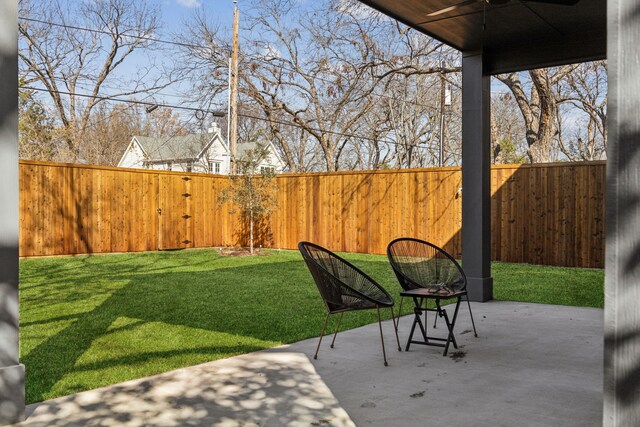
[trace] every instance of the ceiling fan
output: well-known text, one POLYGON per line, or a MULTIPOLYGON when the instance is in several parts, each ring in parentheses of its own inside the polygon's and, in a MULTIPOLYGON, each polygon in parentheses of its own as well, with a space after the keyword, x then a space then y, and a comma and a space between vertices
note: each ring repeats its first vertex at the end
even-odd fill
MULTIPOLYGON (((431 17, 440 15, 461 8, 474 4, 481 3, 487 6, 499 5, 503 5, 508 3, 512 0, 466 0, 461 2, 445 8, 440 9, 434 12, 428 14, 427 16, 431 17)), ((538 3, 559 5, 568 6, 572 6, 579 2, 579 0, 519 0, 519 2, 524 3, 538 3)))

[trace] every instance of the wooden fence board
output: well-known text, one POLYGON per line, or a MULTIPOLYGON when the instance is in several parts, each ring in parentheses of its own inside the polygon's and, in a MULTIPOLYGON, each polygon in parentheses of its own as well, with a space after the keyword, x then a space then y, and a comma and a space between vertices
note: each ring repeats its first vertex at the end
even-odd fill
MULTIPOLYGON (((179 247, 202 247, 246 244, 247 229, 228 204, 221 205, 217 199, 229 180, 222 176, 22 161, 20 167, 20 255, 28 256, 155 250, 179 247)), ((257 226, 258 244, 268 247, 295 249, 299 240, 310 240, 338 251, 384 253, 389 240, 402 235, 416 236, 432 241, 459 257, 461 252, 461 173, 459 168, 435 168, 431 169, 341 172, 328 174, 281 175, 277 177, 277 207, 270 218, 257 226)), ((501 165, 492 167, 492 251, 494 259, 513 262, 592 267, 604 267, 604 162, 545 165, 501 165)))

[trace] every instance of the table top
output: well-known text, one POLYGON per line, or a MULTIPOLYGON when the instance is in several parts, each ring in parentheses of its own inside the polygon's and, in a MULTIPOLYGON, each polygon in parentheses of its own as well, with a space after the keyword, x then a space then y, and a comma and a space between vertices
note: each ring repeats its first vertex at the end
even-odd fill
POLYGON ((451 298, 466 295, 466 290, 454 290, 444 287, 434 287, 430 288, 421 288, 402 291, 399 295, 407 297, 430 298, 451 298))

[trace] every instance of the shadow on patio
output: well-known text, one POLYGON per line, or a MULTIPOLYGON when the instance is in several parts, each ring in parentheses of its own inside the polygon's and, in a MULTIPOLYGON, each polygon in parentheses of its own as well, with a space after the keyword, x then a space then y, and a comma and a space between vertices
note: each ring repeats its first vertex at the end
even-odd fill
MULTIPOLYGON (((217 425, 332 425, 411 426, 434 425, 515 426, 594 426, 602 424, 602 310, 597 309, 495 301, 473 305, 480 338, 469 333, 468 313, 461 309, 457 335, 459 347, 444 358, 439 348, 414 346, 409 352, 397 352, 391 344, 391 323, 383 325, 388 344, 389 367, 383 367, 376 324, 340 333, 333 351, 328 347, 330 340, 326 340, 316 361, 311 360, 317 340, 311 339, 285 346, 213 362, 29 406, 30 416, 24 426, 115 425, 138 426, 217 425)), ((405 316, 400 323, 401 340, 406 340, 411 320, 405 316)))

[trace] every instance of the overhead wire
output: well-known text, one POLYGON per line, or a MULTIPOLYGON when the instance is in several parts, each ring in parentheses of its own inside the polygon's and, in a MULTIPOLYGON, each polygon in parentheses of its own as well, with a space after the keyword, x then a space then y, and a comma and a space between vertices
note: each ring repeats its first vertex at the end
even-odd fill
MULTIPOLYGON (((133 114, 132 110, 136 105, 165 107, 181 109, 185 109, 185 107, 160 104, 128 99, 120 99, 113 97, 99 97, 91 95, 74 93, 74 96, 89 98, 99 98, 105 101, 120 102, 118 103, 129 104, 126 108, 130 110, 133 114)), ((197 109, 196 114, 190 116, 186 122, 182 121, 177 130, 177 134, 167 136, 169 137, 157 148, 159 149, 167 145, 174 137, 179 136, 179 131, 188 131, 187 127, 194 118, 198 119, 197 114, 205 111, 197 109)), ((108 115, 103 118, 88 123, 84 130, 94 130, 111 119, 111 115, 108 115)), ((51 92, 46 89, 27 86, 18 86, 23 89, 32 90, 43 92, 51 92)), ((223 116, 221 112, 216 110, 207 110, 207 113, 215 113, 217 117, 223 116)), ((54 92, 64 95, 70 95, 72 93, 58 90, 54 92)), ((77 84, 78 87, 88 88, 85 85, 77 84)))
MULTIPOLYGON (((238 112, 238 116, 255 120, 274 123, 299 128, 305 130, 345 137, 375 142, 381 142, 396 145, 406 146, 406 145, 393 140, 379 139, 348 133, 339 132, 335 131, 311 127, 309 126, 305 127, 297 123, 274 119, 270 119, 250 114, 238 112)), ((76 93, 72 93, 58 90, 53 92, 63 95, 97 99, 108 102, 115 102, 128 103, 140 105, 153 106, 159 105, 165 107, 179 109, 201 113, 211 114, 215 117, 222 112, 214 110, 208 110, 190 107, 166 104, 160 104, 136 100, 102 96, 97 96, 88 94, 76 93)), ((20 89, 32 90, 42 92, 52 92, 47 89, 23 85, 19 85, 20 89)))
MULTIPOLYGON (((151 97, 157 96, 177 98, 183 102, 193 102, 184 95, 166 93, 151 88, 149 89, 136 90, 135 93, 131 93, 108 95, 111 96, 131 96, 138 95, 145 96, 140 100, 143 101, 151 97)), ((108 83, 102 83, 99 87, 121 92, 124 90, 121 86, 114 86, 108 83)), ((80 82, 75 82, 74 85, 88 91, 92 91, 95 87, 88 83, 80 82)), ((66 80, 60 77, 54 76, 50 76, 49 79, 66 84, 66 80)), ((156 101, 154 102, 160 106, 162 105, 156 101)))
MULTIPOLYGON (((171 41, 155 37, 139 35, 121 34, 122 37, 138 38, 143 40, 184 47, 195 49, 211 50, 210 46, 201 45, 190 43, 171 41)), ((22 20, 60 27, 70 29, 84 31, 113 36, 113 33, 108 31, 54 22, 25 17, 18 17, 22 20)), ((278 67, 283 70, 291 72, 330 84, 335 84, 335 82, 325 78, 308 74, 302 71, 287 67, 279 63, 278 67)), ((272 62, 261 57, 254 55, 243 53, 244 56, 252 59, 267 65, 273 65, 272 62)), ((415 101, 405 101, 408 103, 418 106, 430 109, 434 109, 435 107, 419 103, 415 101)), ((372 93, 371 95, 395 101, 394 97, 378 93, 372 93)))
MULTIPOLYGON (((210 113, 217 113, 214 111, 191 107, 162 103, 128 99, 121 99, 110 96, 98 96, 60 91, 55 91, 61 94, 72 95, 97 99, 113 102, 117 102, 141 105, 152 107, 159 105, 166 107, 196 112, 196 115, 203 112, 210 113)), ((210 47, 196 44, 165 40, 160 38, 140 35, 122 34, 120 36, 140 39, 155 42, 184 47, 202 49, 207 50, 212 48, 210 47)), ((62 24, 33 18, 20 17, 22 20, 71 29, 109 35, 113 36, 113 33, 108 31, 66 24, 62 24)), ((338 136, 391 144, 396 145, 407 145, 390 140, 371 138, 359 135, 306 127, 307 130, 330 134, 338 136)), ((250 118, 256 120, 271 122, 283 125, 305 129, 305 127, 295 123, 274 119, 270 120, 262 117, 244 113, 238 113, 240 117, 250 118)), ((293 72, 297 74, 331 84, 336 82, 320 77, 307 74, 301 71, 286 67, 281 64, 278 67, 283 70, 293 72)), ((245 53, 246 57, 256 60, 264 64, 273 65, 273 62, 266 59, 245 53)), ((49 92, 49 90, 34 87, 20 86, 25 89, 49 92)), ((410 101, 404 101, 409 103, 427 108, 433 109, 434 107, 410 101)), ((371 95, 389 99, 394 99, 394 98, 383 94, 375 93, 371 95)), ((155 94, 166 96, 181 97, 177 95, 155 92, 155 94)), ((106 85, 104 86, 108 88, 115 89, 106 85)))

